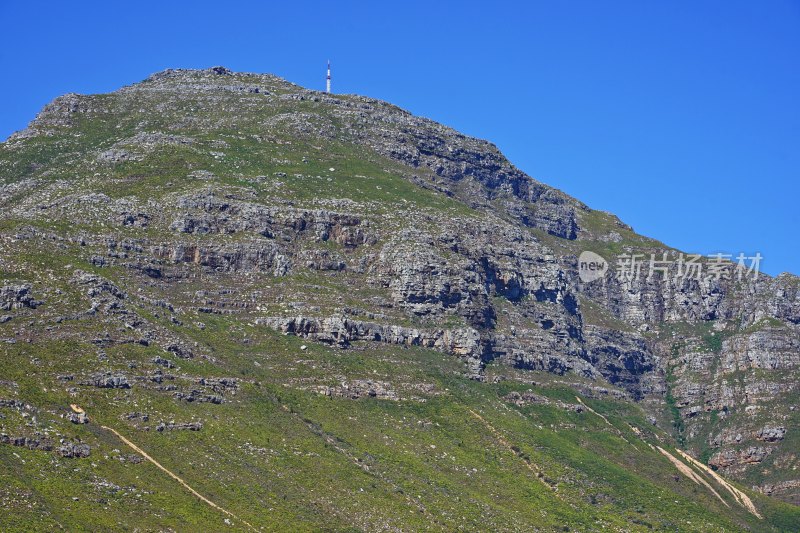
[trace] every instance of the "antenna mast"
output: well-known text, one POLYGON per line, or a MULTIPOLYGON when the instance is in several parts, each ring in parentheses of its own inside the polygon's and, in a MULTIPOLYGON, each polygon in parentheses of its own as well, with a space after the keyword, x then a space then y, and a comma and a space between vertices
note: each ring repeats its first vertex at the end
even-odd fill
POLYGON ((326 87, 326 91, 327 93, 331 93, 331 71, 330 60, 328 60, 327 67, 326 87))

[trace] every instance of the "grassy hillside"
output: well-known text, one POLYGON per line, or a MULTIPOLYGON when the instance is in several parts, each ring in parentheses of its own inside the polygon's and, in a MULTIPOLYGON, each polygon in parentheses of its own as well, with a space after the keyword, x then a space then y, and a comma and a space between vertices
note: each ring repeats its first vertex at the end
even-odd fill
MULTIPOLYGON (((559 261, 583 248, 608 253, 660 245, 532 180, 523 183, 493 147, 409 116, 386 104, 354 96, 330 98, 267 76, 200 71, 157 75, 138 85, 107 95, 65 97, 48 106, 28 131, 0 145, 0 490, 0 531, 456 531, 800 531, 800 508, 721 481, 680 455, 678 433, 597 373, 573 371, 528 370, 493 353, 480 359, 480 380, 466 370, 464 350, 384 338, 322 343, 263 326, 263 317, 339 317, 441 336, 475 326, 484 340, 532 333, 531 358, 546 350, 574 350, 584 323, 631 333, 635 328, 588 298, 581 313, 568 305, 573 295, 559 261), (420 124, 460 143, 455 150, 435 136, 423 138, 422 160, 401 161, 411 131, 420 124), (551 214, 576 211, 586 243, 559 237, 551 214), (442 152, 468 152, 468 162, 432 164, 423 158, 442 152), (525 295, 515 289, 517 270, 532 279, 525 295), (471 263, 469 245, 498 255, 471 263), (530 219, 548 222, 541 228, 519 224, 530 219), (457 175, 451 188, 443 186, 447 173, 457 175), (508 182, 484 184, 502 173, 508 182), (615 230, 620 240, 601 240, 615 230)), ((681 411, 666 402, 657 408, 666 418, 681 411)))

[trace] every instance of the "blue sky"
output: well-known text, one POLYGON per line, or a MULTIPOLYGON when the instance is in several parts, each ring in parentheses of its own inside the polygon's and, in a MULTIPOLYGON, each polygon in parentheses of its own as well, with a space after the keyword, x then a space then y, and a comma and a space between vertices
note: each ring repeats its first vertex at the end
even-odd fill
POLYGON ((384 99, 473 135, 494 141, 516 165, 534 177, 570 193, 595 208, 614 212, 639 232, 694 253, 763 254, 762 269, 773 274, 787 270, 800 275, 799 222, 800 175, 800 4, 797 0, 735 1, 638 1, 496 2, 483 4, 468 2, 205 2, 15 2, 0 0, 0 139, 23 127, 46 102, 61 94, 107 92, 168 67, 203 68, 220 64, 241 71, 271 72, 308 87, 323 89, 325 60, 333 61, 335 92, 358 93, 384 99))

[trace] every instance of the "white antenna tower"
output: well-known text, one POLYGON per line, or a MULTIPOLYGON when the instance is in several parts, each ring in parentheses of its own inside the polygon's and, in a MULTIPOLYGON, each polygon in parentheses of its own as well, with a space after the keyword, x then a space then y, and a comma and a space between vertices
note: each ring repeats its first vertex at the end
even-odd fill
POLYGON ((328 60, 327 67, 326 87, 326 91, 327 93, 331 93, 331 71, 330 60, 328 60))

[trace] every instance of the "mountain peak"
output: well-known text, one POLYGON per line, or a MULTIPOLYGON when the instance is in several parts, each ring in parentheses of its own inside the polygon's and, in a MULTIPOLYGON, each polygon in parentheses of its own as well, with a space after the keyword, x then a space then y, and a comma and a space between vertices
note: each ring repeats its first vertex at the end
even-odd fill
POLYGON ((798 502, 796 441, 800 322, 800 285, 792 275, 772 278, 727 262, 687 255, 636 233, 613 215, 596 210, 518 170, 493 144, 371 98, 310 91, 269 74, 238 73, 215 67, 201 70, 169 69, 108 94, 62 96, 45 106, 28 129, 0 144, 0 359, 0 463, 11 488, 39 479, 18 508, 26 529, 85 528, 136 523, 147 529, 192 529, 225 504, 228 520, 276 529, 399 529, 552 530, 571 523, 578 529, 685 528, 704 530, 777 530, 800 519, 797 509, 779 501, 798 502), (150 458, 173 475, 144 464, 150 458))

